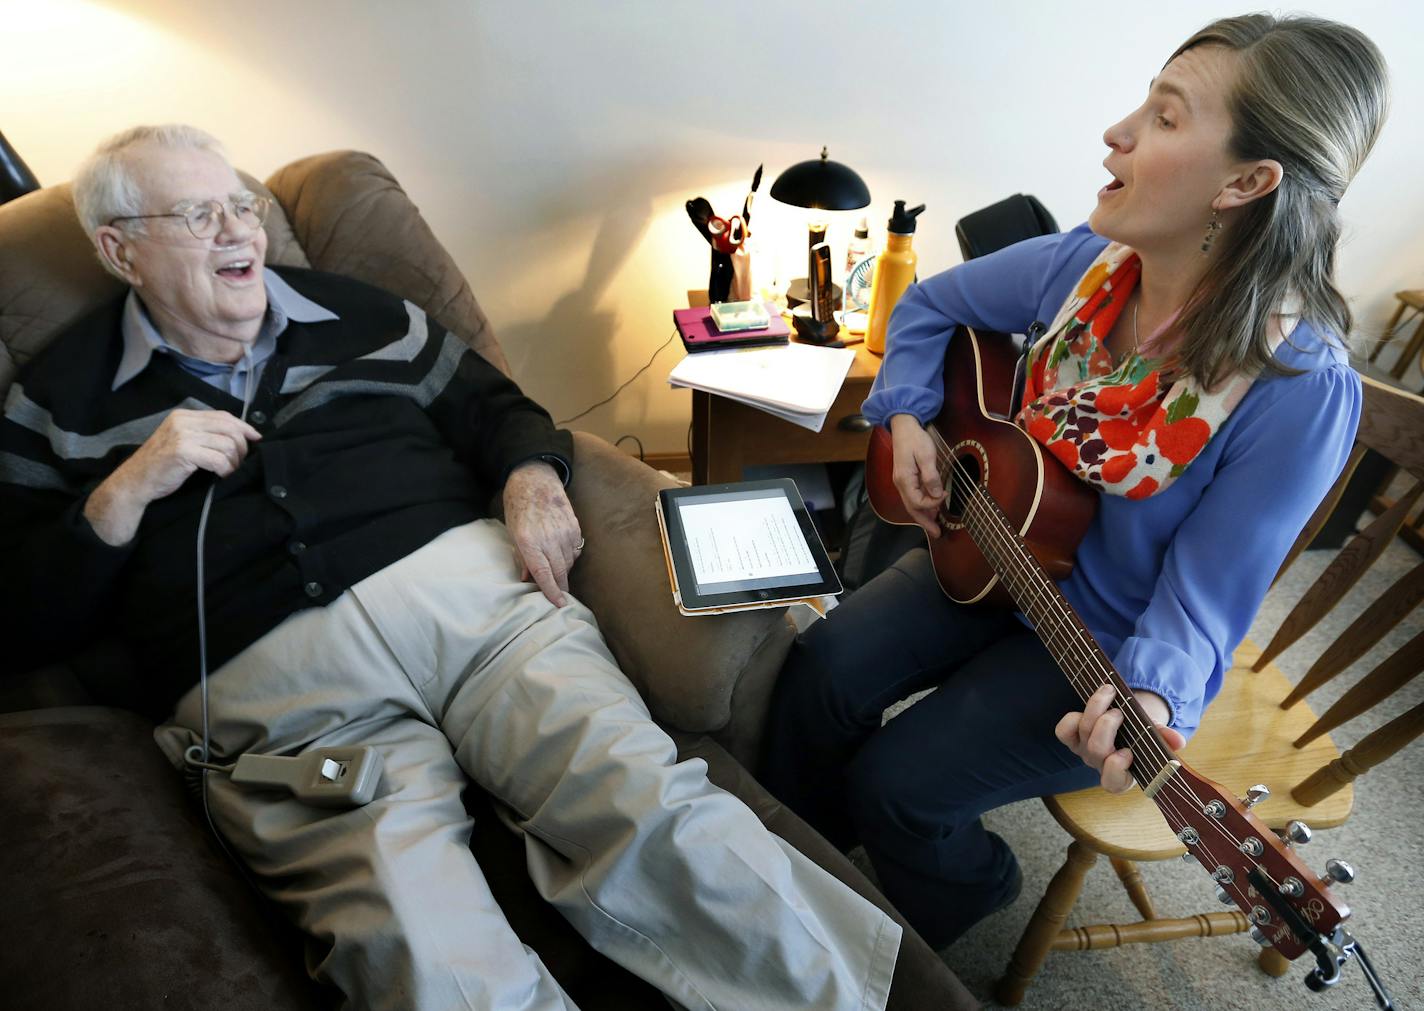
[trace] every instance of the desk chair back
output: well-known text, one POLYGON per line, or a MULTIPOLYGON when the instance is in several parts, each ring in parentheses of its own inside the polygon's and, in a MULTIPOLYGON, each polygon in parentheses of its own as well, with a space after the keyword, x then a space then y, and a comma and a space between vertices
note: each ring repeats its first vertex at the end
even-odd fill
POLYGON ((1023 194, 1016 194, 963 217, 956 224, 956 234, 965 261, 987 254, 1028 238, 1056 233, 1060 230, 1053 216, 1035 196, 1023 194))

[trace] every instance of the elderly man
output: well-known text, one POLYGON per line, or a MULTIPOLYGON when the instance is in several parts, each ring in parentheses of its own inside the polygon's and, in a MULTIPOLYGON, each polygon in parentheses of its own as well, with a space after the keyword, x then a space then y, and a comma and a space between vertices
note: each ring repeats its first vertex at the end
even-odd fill
POLYGON ((372 746, 385 763, 376 796, 367 806, 334 811, 208 773, 212 820, 262 885, 311 936, 314 974, 340 988, 351 1006, 390 1008, 566 1008, 572 1003, 503 919, 470 853, 461 791, 467 775, 499 799, 524 834, 533 882, 594 946, 690 1008, 878 1008, 884 1006, 901 933, 893 921, 764 829, 751 811, 707 782, 701 761, 682 762, 604 646, 589 612, 566 592, 583 540, 563 486, 573 466, 571 439, 499 372, 410 303, 350 280, 303 270, 264 268, 266 199, 245 190, 213 138, 187 127, 133 129, 103 144, 75 179, 75 204, 105 266, 131 287, 125 299, 80 322, 19 376, 0 424, 0 526, 7 530, 7 583, 33 587, 18 615, 32 649, 53 653, 74 629, 109 623, 142 657, 148 691, 172 713, 155 737, 174 765, 225 769, 244 754, 291 755, 331 746, 372 746), (505 523, 487 517, 484 505, 502 489, 505 523))

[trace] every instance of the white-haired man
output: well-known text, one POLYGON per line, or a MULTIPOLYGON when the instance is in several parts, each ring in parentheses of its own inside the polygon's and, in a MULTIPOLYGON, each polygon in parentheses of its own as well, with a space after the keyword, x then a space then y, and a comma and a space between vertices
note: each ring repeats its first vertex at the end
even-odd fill
POLYGON ((171 716, 155 736, 176 767, 192 762, 206 721, 197 658, 209 663, 210 764, 252 753, 290 755, 328 745, 372 745, 385 760, 378 794, 367 806, 337 812, 209 776, 213 820, 264 887, 313 938, 315 974, 340 988, 351 1006, 393 1008, 568 1008, 572 1003, 504 921, 467 847, 471 826, 459 796, 468 775, 504 804, 525 834, 530 872, 538 888, 598 948, 688 1007, 882 1008, 901 936, 893 921, 763 828, 746 807, 708 783, 702 762, 682 762, 606 649, 586 608, 567 595, 567 575, 584 541, 563 487, 573 467, 572 440, 504 376, 411 304, 351 280, 309 271, 264 268, 266 199, 246 190, 213 139, 189 127, 137 128, 104 143, 77 176, 75 204, 105 266, 130 286, 126 298, 78 324, 20 374, 0 422, 0 522, 13 536, 8 582, 34 587, 19 613, 29 642, 51 650, 75 629, 107 621, 134 646, 171 716), (506 523, 487 517, 484 503, 502 489, 506 523))

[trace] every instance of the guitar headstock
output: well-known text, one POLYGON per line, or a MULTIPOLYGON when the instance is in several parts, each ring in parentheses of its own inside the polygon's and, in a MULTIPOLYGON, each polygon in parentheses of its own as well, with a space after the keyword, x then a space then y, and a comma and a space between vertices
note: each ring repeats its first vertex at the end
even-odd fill
MULTIPOLYGON (((1300 936, 1312 932, 1329 937, 1350 914, 1349 908, 1332 894, 1329 880, 1311 871, 1287 842, 1280 837, 1225 788, 1181 766, 1154 799, 1189 852, 1217 882, 1219 900, 1237 906, 1255 926, 1253 937, 1292 960, 1306 952, 1310 937, 1300 936)), ((1308 830, 1301 825, 1293 842, 1308 841, 1308 830)))

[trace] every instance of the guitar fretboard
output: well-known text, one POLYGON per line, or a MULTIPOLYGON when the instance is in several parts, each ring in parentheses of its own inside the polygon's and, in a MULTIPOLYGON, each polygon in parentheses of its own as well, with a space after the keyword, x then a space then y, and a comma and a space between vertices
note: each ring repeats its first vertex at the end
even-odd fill
MULTIPOLYGON (((963 511, 957 518, 963 525, 1084 703, 1103 684, 1113 684, 1117 694, 1114 704, 1129 712, 1118 736, 1137 755, 1167 750, 1164 744, 1148 729, 1152 722, 1090 632, 1082 624, 1075 611, 1023 541, 1004 512, 968 470, 958 464, 938 433, 931 431, 948 472, 943 474, 944 486, 955 490, 945 501, 957 503, 963 511)), ((1145 762, 1134 762, 1129 770, 1144 786, 1158 771, 1145 762)))

